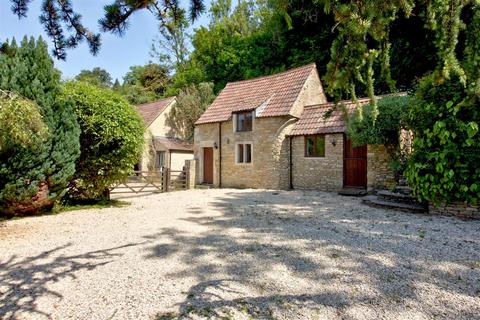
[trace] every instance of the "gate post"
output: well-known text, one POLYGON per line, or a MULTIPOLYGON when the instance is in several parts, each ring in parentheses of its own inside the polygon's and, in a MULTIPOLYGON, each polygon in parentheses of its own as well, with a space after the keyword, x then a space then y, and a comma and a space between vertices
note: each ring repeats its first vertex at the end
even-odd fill
POLYGON ((185 187, 187 189, 193 189, 195 188, 196 176, 196 162, 193 158, 192 160, 186 160, 185 163, 185 172, 186 176, 185 187))
POLYGON ((170 171, 168 167, 164 167, 162 171, 162 185, 164 193, 169 191, 170 175, 170 171))

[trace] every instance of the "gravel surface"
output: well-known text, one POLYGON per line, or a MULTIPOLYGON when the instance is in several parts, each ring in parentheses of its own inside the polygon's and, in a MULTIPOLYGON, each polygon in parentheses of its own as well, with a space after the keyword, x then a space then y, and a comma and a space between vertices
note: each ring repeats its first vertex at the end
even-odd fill
POLYGON ((362 205, 359 199, 319 192, 213 189, 176 192, 124 199, 132 202, 131 206, 98 210, 94 209, 4 222, 0 224, 0 319, 296 319, 480 319, 480 222, 375 209, 362 205))

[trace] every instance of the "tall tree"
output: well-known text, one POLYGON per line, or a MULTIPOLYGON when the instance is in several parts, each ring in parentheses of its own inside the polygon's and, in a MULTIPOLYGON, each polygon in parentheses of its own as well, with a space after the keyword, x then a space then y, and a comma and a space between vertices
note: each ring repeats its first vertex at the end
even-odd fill
POLYGON ((213 83, 201 83, 198 85, 189 86, 180 91, 177 97, 177 103, 173 106, 171 111, 167 117, 167 124, 171 129, 173 134, 177 137, 193 142, 194 128, 195 123, 215 98, 213 91, 213 83))
MULTIPOLYGON (((85 40, 88 44, 92 54, 97 54, 101 45, 101 37, 99 33, 94 33, 82 24, 82 16, 74 10, 71 0, 44 0, 41 9, 40 21, 48 35, 52 40, 54 46, 53 55, 59 59, 66 59, 66 49, 77 47, 79 43, 85 40)), ((180 8, 178 0, 165 1, 155 0, 111 0, 111 3, 104 6, 104 17, 99 20, 100 28, 102 32, 111 32, 122 36, 127 29, 129 20, 133 13, 143 10, 150 11, 163 25, 164 17, 171 15, 177 17, 180 8)), ((20 18, 26 17, 31 1, 32 0, 10 0, 13 13, 20 18)), ((193 22, 204 10, 203 0, 190 0, 189 16, 193 22)))
POLYGON ((120 91, 129 101, 130 103, 137 104, 148 102, 160 98, 164 93, 170 81, 167 68, 156 64, 151 63, 143 66, 134 66, 130 67, 130 71, 124 76, 124 82, 120 91))
POLYGON ((188 36, 187 29, 189 25, 184 13, 183 10, 179 10, 179 17, 174 17, 170 12, 169 16, 164 19, 164 23, 159 28, 159 37, 153 41, 152 46, 151 55, 158 60, 161 65, 165 65, 172 71, 179 70, 185 63, 189 53, 188 46, 188 36))
POLYGON ((60 72, 54 68, 52 60, 48 54, 47 44, 40 38, 36 41, 32 38, 28 40, 25 36, 18 49, 14 40, 9 45, 9 55, 0 53, 0 89, 11 91, 35 102, 38 106, 43 120, 48 128, 48 138, 34 149, 18 146, 11 152, 2 156, 0 171, 0 207, 6 211, 25 212, 38 210, 46 206, 50 206, 64 194, 68 182, 75 170, 75 162, 79 155, 79 127, 72 109, 71 101, 58 99, 61 91, 60 80, 60 72))
POLYGON ((90 83, 94 85, 106 88, 112 87, 112 79, 110 74, 105 70, 101 68, 97 67, 96 67, 91 70, 81 70, 79 74, 75 77, 75 80, 90 83))

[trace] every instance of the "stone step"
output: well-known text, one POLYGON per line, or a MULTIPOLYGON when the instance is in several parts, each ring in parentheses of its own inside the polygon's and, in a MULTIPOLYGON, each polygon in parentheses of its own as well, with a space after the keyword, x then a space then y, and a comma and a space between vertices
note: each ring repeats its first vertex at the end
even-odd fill
POLYGON ((213 184, 209 184, 204 183, 200 184, 196 184, 195 187, 197 189, 211 189, 215 188, 213 184))
POLYGON ((351 188, 343 188, 337 193, 340 195, 346 196, 350 196, 359 197, 367 195, 367 191, 365 189, 351 188))
POLYGON ((374 207, 389 209, 402 211, 407 212, 422 213, 427 211, 427 208, 419 204, 409 204, 397 202, 383 200, 378 198, 377 196, 372 195, 368 196, 362 198, 362 203, 374 207))
POLYGON ((400 185, 395 187, 395 191, 396 193, 400 193, 408 195, 412 194, 412 190, 411 187, 407 186, 402 186, 400 185))
POLYGON ((400 193, 396 192, 392 192, 387 190, 381 190, 376 192, 377 195, 380 200, 390 201, 395 202, 399 202, 409 204, 419 204, 417 200, 409 194, 400 193))

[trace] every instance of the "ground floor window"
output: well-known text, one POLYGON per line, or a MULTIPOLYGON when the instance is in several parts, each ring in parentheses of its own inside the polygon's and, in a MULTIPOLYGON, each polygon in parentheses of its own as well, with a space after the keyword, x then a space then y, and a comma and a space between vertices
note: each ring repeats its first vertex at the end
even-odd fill
POLYGON ((311 135, 309 136, 305 136, 305 157, 325 157, 325 135, 311 135))
POLYGON ((157 169, 161 169, 161 168, 165 167, 165 151, 157 151, 156 154, 156 167, 157 169))
POLYGON ((236 162, 239 163, 251 163, 252 161, 252 144, 250 143, 238 143, 237 145, 236 158, 236 162))

